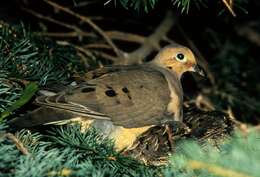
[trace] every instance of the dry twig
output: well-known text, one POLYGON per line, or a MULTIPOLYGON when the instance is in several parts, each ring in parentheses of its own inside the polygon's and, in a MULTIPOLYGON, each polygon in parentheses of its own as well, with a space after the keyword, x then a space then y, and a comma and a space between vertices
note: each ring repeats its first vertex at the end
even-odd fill
POLYGON ((233 9, 233 0, 222 0, 222 1, 229 11, 235 18, 236 16, 236 15, 233 9))
MULTIPOLYGON (((145 39, 145 37, 140 35, 117 31, 105 31, 105 34, 114 40, 118 40, 122 41, 138 43, 144 43, 145 39)), ((82 37, 96 37, 98 36, 93 33, 90 33, 82 31, 79 33, 75 31, 71 31, 73 32, 39 32, 35 33, 36 35, 50 37, 67 38, 72 38, 79 37, 79 35, 82 37)), ((36 16, 35 13, 34 15, 36 16)))
POLYGON ((124 58, 123 52, 119 50, 114 43, 110 38, 111 37, 107 36, 103 30, 91 20, 92 19, 74 12, 71 10, 56 3, 52 2, 48 0, 42 0, 45 2, 50 5, 56 9, 60 10, 77 18, 91 26, 96 32, 102 36, 105 40, 112 48, 116 54, 119 58, 124 58))
MULTIPOLYGON (((79 19, 87 24, 94 29, 95 32, 104 38, 104 39, 108 45, 100 44, 92 44, 86 45, 82 47, 72 44, 76 49, 88 56, 89 56, 91 52, 99 53, 100 56, 104 58, 112 61, 116 64, 124 64, 122 65, 131 64, 142 63, 144 58, 145 58, 154 50, 160 50, 160 41, 166 39, 167 34, 175 23, 177 21, 173 17, 172 13, 169 10, 163 20, 154 32, 150 36, 146 37, 140 35, 117 31, 103 31, 99 26, 94 23, 90 17, 83 16, 73 11, 54 2, 47 0, 42 0, 50 5, 56 10, 61 11, 79 19), (129 42, 133 42, 141 44, 139 48, 130 53, 124 52, 117 47, 112 40, 117 40, 129 42), (101 49, 111 49, 116 53, 116 57, 101 51, 93 51, 92 48, 101 49)), ((80 40, 83 37, 98 37, 93 33, 85 32, 80 28, 74 25, 56 20, 50 17, 47 17, 36 12, 28 9, 23 9, 37 17, 67 28, 72 30, 71 32, 59 33, 45 33, 47 32, 38 33, 38 35, 48 36, 55 37, 78 37, 80 40)))
POLYGON ((91 48, 98 49, 111 49, 111 47, 110 46, 106 44, 101 44, 96 43, 92 44, 87 44, 81 47, 88 49, 93 49, 91 48))
POLYGON ((85 36, 86 34, 79 28, 77 26, 66 23, 59 21, 47 16, 45 16, 32 10, 25 8, 21 8, 25 11, 31 14, 40 19, 42 19, 53 23, 64 27, 69 29, 73 30, 76 35, 79 36, 85 36))
POLYGON ((146 58, 154 49, 159 50, 160 48, 160 42, 167 34, 169 32, 176 21, 176 19, 174 19, 173 14, 169 11, 168 11, 164 19, 157 28, 154 33, 147 37, 141 47, 134 51, 128 54, 127 55, 127 60, 124 61, 124 63, 119 63, 122 64, 131 64, 142 63, 144 58, 146 58))
POLYGON ((98 37, 93 33, 89 33, 82 31, 81 31, 80 35, 78 32, 74 31, 70 32, 38 32, 34 33, 35 35, 49 37, 65 38, 76 38, 74 37, 78 38, 79 36, 79 35, 83 37, 98 37))
POLYGON ((117 31, 108 31, 106 32, 105 32, 109 37, 115 40, 118 40, 131 42, 140 43, 144 43, 146 39, 147 38, 140 35, 134 34, 133 34, 125 32, 117 31))
POLYGON ((7 133, 2 136, 5 138, 7 138, 11 140, 16 146, 19 151, 23 153, 21 154, 28 155, 30 154, 27 149, 26 149, 21 141, 14 135, 10 133, 7 133))

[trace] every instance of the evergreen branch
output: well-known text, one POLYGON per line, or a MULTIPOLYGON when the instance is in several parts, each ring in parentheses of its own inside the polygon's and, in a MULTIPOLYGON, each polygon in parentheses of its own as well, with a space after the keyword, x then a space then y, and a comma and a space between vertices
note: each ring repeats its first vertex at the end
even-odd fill
POLYGON ((173 5, 177 5, 177 7, 181 7, 181 12, 183 13, 185 10, 187 14, 190 8, 190 1, 192 0, 174 0, 173 3, 173 5))
MULTIPOLYGON (((126 9, 127 9, 131 8, 140 12, 143 8, 146 13, 150 12, 149 11, 149 10, 154 9, 155 6, 158 2, 158 0, 141 0, 143 1, 137 0, 114 0, 114 1, 116 5, 116 1, 119 1, 122 6, 126 9)), ((199 10, 201 6, 206 7, 207 7, 207 4, 211 4, 206 0, 171 0, 173 5, 180 9, 181 13, 186 13, 188 14, 190 10, 192 5, 195 5, 199 10)), ((223 4, 232 15, 234 18, 236 15, 233 8, 237 4, 239 5, 244 2, 247 2, 247 0, 221 0, 221 4, 223 4)), ((110 0, 105 3, 105 5, 106 5, 112 1, 113 0, 110 0)))
POLYGON ((219 167, 219 166, 206 163, 194 160, 190 160, 187 162, 188 168, 191 168, 193 170, 198 170, 196 169, 202 170, 206 169, 209 172, 215 175, 223 177, 252 177, 252 176, 231 170, 221 167, 219 167))
POLYGON ((11 106, 20 96, 23 89, 21 85, 16 82, 14 82, 8 79, 9 73, 5 71, 1 70, 0 71, 0 112, 2 113, 6 108, 11 106))
MULTIPOLYGON (((141 11, 143 8, 146 13, 151 9, 153 9, 158 1, 159 0, 140 0, 142 1, 138 0, 119 0, 119 1, 124 8, 126 9, 133 8, 138 11, 141 11)), ((104 4, 107 4, 112 1, 108 1, 104 4)))
POLYGON ((232 177, 230 176, 249 177, 253 177, 259 176, 257 170, 259 166, 259 159, 257 155, 260 152, 258 147, 260 143, 259 138, 259 133, 255 132, 251 132, 244 137, 243 132, 237 132, 234 136, 223 144, 224 145, 219 146, 218 150, 209 145, 205 146, 203 150, 199 144, 195 142, 188 141, 178 144, 179 153, 171 157, 170 164, 164 172, 165 176, 182 176, 184 175, 189 177, 194 176, 199 176, 204 177, 213 176, 232 177))
POLYGON ((3 28, 0 28, 0 32, 5 32, 3 31, 9 30, 10 32, 2 35, 2 39, 0 39, 0 47, 3 52, 0 54, 2 58, 0 62, 1 69, 7 71, 10 77, 14 77, 26 80, 39 81, 39 85, 45 85, 49 82, 55 82, 67 79, 72 72, 83 70, 80 61, 77 59, 76 50, 69 46, 60 46, 51 41, 41 39, 35 37, 25 30, 23 26, 19 26, 15 28, 15 29, 6 24, 2 23, 3 28))

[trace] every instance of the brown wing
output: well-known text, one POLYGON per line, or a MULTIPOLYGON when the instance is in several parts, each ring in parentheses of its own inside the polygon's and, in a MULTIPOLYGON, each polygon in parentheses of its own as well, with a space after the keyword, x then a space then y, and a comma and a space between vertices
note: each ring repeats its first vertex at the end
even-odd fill
POLYGON ((161 120, 164 115, 170 100, 170 93, 167 81, 165 79, 161 73, 155 70, 149 68, 129 67, 119 67, 112 71, 110 67, 109 72, 101 74, 96 78, 88 81, 71 90, 64 93, 61 93, 51 97, 40 97, 35 100, 37 104, 64 110, 78 114, 85 117, 96 119, 102 119, 111 120, 116 125, 127 127, 139 127, 147 125, 153 125, 160 124, 161 120))

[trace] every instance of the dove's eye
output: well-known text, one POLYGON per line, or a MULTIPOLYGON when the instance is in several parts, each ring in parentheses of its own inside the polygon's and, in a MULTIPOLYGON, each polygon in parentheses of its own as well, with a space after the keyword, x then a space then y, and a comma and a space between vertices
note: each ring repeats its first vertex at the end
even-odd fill
POLYGON ((177 53, 175 58, 176 58, 177 61, 182 62, 186 62, 187 59, 186 58, 184 54, 182 53, 177 53))

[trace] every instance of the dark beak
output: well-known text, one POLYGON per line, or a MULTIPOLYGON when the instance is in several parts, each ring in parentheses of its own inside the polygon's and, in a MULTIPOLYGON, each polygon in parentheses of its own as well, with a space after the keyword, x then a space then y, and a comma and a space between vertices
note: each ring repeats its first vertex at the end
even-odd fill
POLYGON ((198 65, 194 65, 193 68, 194 72, 195 72, 204 77, 206 76, 206 75, 203 69, 201 69, 203 68, 198 65))

